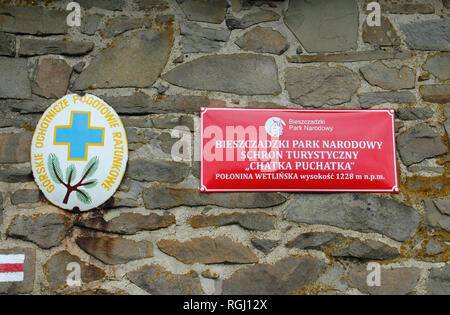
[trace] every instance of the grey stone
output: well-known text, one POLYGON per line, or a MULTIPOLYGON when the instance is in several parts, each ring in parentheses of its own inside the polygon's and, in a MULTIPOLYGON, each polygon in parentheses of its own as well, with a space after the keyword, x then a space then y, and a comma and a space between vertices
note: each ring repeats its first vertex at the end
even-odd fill
POLYGON ((187 206, 197 206, 214 205, 229 208, 264 208, 276 206, 285 202, 286 198, 277 193, 235 193, 231 194, 223 193, 219 193, 209 194, 201 193, 196 189, 171 188, 158 185, 153 186, 143 190, 143 197, 145 206, 149 209, 168 209, 184 205, 187 206))
POLYGON ((434 103, 445 104, 450 103, 450 84, 444 84, 440 85, 426 85, 420 86, 419 90, 422 97, 424 101, 434 103))
POLYGON ((85 15, 82 20, 82 23, 80 28, 80 32, 87 35, 94 35, 97 31, 100 23, 104 16, 105 15, 97 14, 88 14, 90 15, 85 15))
POLYGON ((164 10, 167 6, 168 8, 168 3, 162 0, 136 0, 135 2, 139 10, 150 10, 155 9, 164 10))
POLYGON ((416 99, 415 95, 409 91, 401 91, 397 92, 377 92, 363 93, 358 95, 359 101, 362 108, 369 108, 373 106, 378 105, 389 103, 395 104, 400 103, 415 103, 416 99))
POLYGON ((177 126, 183 126, 188 127, 190 131, 194 131, 194 118, 188 115, 178 115, 170 114, 168 115, 155 115, 151 117, 151 121, 154 127, 154 128, 163 129, 172 129, 176 127, 177 126))
POLYGON ((14 217, 8 229, 7 233, 9 237, 23 239, 23 240, 32 242, 42 248, 47 249, 60 245, 62 241, 66 236, 68 232, 72 227, 73 223, 70 217, 66 215, 54 213, 39 213, 32 216, 18 215, 14 217))
POLYGON ((229 263, 237 263, 241 264, 252 263, 257 263, 259 258, 247 247, 240 243, 234 242, 227 235, 214 238, 206 237, 194 238, 190 240, 182 242, 177 240, 171 240, 165 239, 158 241, 157 245, 160 250, 170 256, 174 257, 178 260, 186 264, 192 264, 197 263, 206 264, 229 263))
POLYGON ((294 248, 307 249, 316 249, 328 244, 339 236, 335 233, 325 232, 306 232, 308 233, 303 233, 299 235, 294 239, 286 243, 286 247, 291 248, 296 247, 294 248))
POLYGON ((433 201, 435 205, 439 210, 442 214, 449 215, 450 217, 450 197, 445 197, 445 198, 438 199, 440 198, 433 199, 433 201))
POLYGON ((404 66, 399 69, 394 68, 390 68, 385 65, 381 62, 377 61, 366 66, 360 68, 360 70, 365 79, 372 85, 380 87, 387 90, 411 89, 415 87, 415 71, 407 66, 404 66))
POLYGON ((276 217, 263 212, 245 213, 241 213, 236 212, 232 213, 223 213, 219 215, 199 215, 193 216, 187 221, 192 227, 197 228, 213 226, 225 226, 229 225, 236 224, 244 228, 249 230, 264 231, 269 231, 273 229, 275 224, 276 217))
POLYGON ((97 214, 91 214, 85 215, 78 220, 77 225, 87 228, 105 232, 129 235, 135 234, 140 231, 146 231, 155 230, 168 227, 175 223, 175 216, 166 212, 162 215, 152 213, 148 215, 144 215, 136 213, 122 213, 118 216, 106 221, 103 215, 97 214))
POLYGON ((184 53, 207 52, 211 52, 219 50, 223 46, 223 42, 226 42, 229 38, 231 32, 225 29, 218 30, 216 29, 203 27, 195 23, 185 22, 180 22, 180 32, 181 36, 182 49, 184 53))
POLYGON ((76 244, 82 249, 89 254, 106 264, 111 265, 123 264, 135 260, 153 257, 153 244, 149 241, 135 241, 120 237, 111 237, 105 234, 99 233, 86 233, 77 237, 76 244))
POLYGON ((116 16, 107 21, 105 27, 102 31, 103 37, 107 38, 111 38, 119 35, 127 31, 140 28, 148 28, 152 25, 151 21, 148 17, 146 18, 137 18, 125 16, 116 16))
POLYGON ((254 247, 265 254, 266 255, 273 251, 274 247, 278 246, 279 242, 279 240, 261 239, 252 239, 251 242, 254 247))
POLYGON ((411 49, 422 50, 431 50, 450 51, 450 18, 442 18, 434 20, 421 21, 403 25, 400 28, 406 37, 406 42, 411 49))
POLYGON ((152 30, 146 30, 144 31, 139 31, 129 36, 124 35, 120 36, 114 41, 113 45, 100 52, 91 62, 87 69, 83 71, 73 85, 73 90, 84 90, 88 88, 144 87, 151 87, 160 74, 167 61, 171 46, 171 42, 167 32, 160 33, 152 30))
POLYGON ((73 66, 73 70, 77 73, 81 73, 82 72, 84 67, 85 67, 85 62, 83 61, 81 61, 77 63, 73 66))
POLYGON ((445 168, 440 166, 428 166, 417 164, 416 165, 412 165, 408 167, 408 171, 411 172, 415 173, 422 172, 431 173, 435 176, 440 176, 444 174, 445 170, 445 168))
POLYGON ((15 36, 8 34, 0 32, 0 56, 7 56, 14 57, 16 52, 16 40, 15 36))
POLYGON ((450 0, 443 0, 444 7, 448 9, 450 9, 450 0))
POLYGON ((400 39, 388 18, 381 16, 381 26, 370 26, 366 23, 363 23, 363 30, 362 37, 364 42, 374 45, 376 47, 382 47, 393 46, 398 47, 401 43, 400 39))
POLYGON ((446 251, 448 247, 448 246, 441 242, 435 240, 431 240, 426 244, 425 249, 425 251, 428 256, 435 256, 440 254, 446 251))
POLYGON ((107 10, 116 11, 120 11, 125 7, 126 3, 124 0, 116 0, 112 1, 108 0, 78 0, 80 1, 76 1, 80 4, 81 7, 86 8, 90 8, 94 7, 107 10))
POLYGON ((24 280, 20 282, 0 282, 0 294, 12 295, 23 294, 31 294, 34 288, 36 267, 36 254, 35 249, 31 248, 22 248, 16 247, 14 248, 4 249, 0 249, 0 255, 25 255, 24 266, 24 280))
POLYGON ((429 200, 429 199, 424 200, 424 205, 426 212, 426 217, 428 225, 435 228, 442 229, 446 231, 450 232, 450 215, 448 215, 449 208, 448 205, 448 198, 442 202, 438 199, 429 200))
POLYGON ((9 166, 0 170, 0 182, 15 183, 24 182, 28 182, 33 181, 32 171, 30 167, 21 168, 11 167, 9 166))
POLYGON ((440 135, 431 129, 428 125, 422 123, 404 132, 397 137, 397 147, 402 161, 408 166, 422 161, 426 159, 441 155, 446 153, 447 149, 442 140, 440 135))
POLYGON ((448 263, 445 267, 439 268, 440 269, 435 268, 431 270, 429 279, 427 284, 429 293, 433 295, 450 295, 450 266, 448 263))
POLYGON ((333 52, 350 50, 357 48, 358 29, 358 7, 356 1, 352 0, 337 0, 333 1, 323 0, 310 1, 304 0, 294 0, 289 2, 289 7, 285 15, 284 21, 288 27, 294 34, 308 52, 333 52))
POLYGON ((366 266, 357 266, 349 274, 351 286, 355 287, 363 293, 374 295, 405 295, 414 292, 420 276, 420 269, 416 268, 409 268, 381 269, 381 286, 369 286, 367 283, 367 276, 371 272, 366 270, 366 266))
POLYGON ((281 295, 290 294, 301 291, 306 284, 317 279, 324 269, 326 264, 316 258, 310 257, 298 257, 290 256, 272 264, 259 264, 243 268, 237 271, 229 278, 223 281, 223 290, 222 294, 227 295, 281 295))
POLYGON ((182 64, 163 75, 163 78, 172 84, 191 89, 200 90, 218 91, 243 95, 251 95, 255 94, 268 95, 273 95, 281 92, 281 88, 278 82, 278 69, 273 57, 251 54, 235 54, 231 55, 220 55, 204 56, 187 63, 182 64))
POLYGON ((20 56, 34 56, 41 55, 54 54, 72 56, 80 56, 85 55, 91 52, 95 45, 91 42, 81 41, 70 41, 47 39, 43 39, 25 38, 20 40, 20 44, 19 53, 20 56))
POLYGON ((402 59, 406 59, 411 57, 411 53, 407 51, 393 51, 375 50, 373 51, 345 52, 345 53, 322 54, 312 55, 302 55, 288 56, 287 58, 288 62, 295 63, 302 63, 325 62, 357 62, 362 61, 383 60, 402 59))
POLYGON ((431 118, 433 115, 433 110, 429 108, 425 108, 405 107, 401 107, 397 112, 398 119, 399 118, 403 120, 425 120, 431 118))
POLYGON ((232 16, 226 16, 226 23, 227 27, 231 30, 236 29, 244 29, 259 23, 277 21, 280 19, 280 15, 274 11, 268 10, 259 10, 259 11, 246 14, 241 18, 236 18, 232 16))
POLYGON ((357 74, 348 69, 343 67, 333 68, 326 66, 320 66, 318 67, 310 66, 299 68, 289 68, 286 72, 286 88, 289 94, 291 101, 302 106, 315 107, 321 107, 324 105, 339 105, 350 101, 352 96, 356 91, 360 84, 360 80, 357 74))
MULTIPOLYGON (((381 6, 381 11, 385 13, 394 14, 433 14, 435 11, 433 5, 430 3, 409 3, 395 2, 387 0, 382 0, 378 1, 381 6)), ((366 0, 366 3, 371 2, 371 0, 366 0)))
POLYGON ((35 203, 40 201, 40 193, 39 189, 21 189, 19 190, 14 192, 11 196, 11 202, 14 206, 15 205, 26 203, 35 203))
POLYGON ((127 176, 132 179, 140 181, 151 181, 174 182, 180 182, 188 176, 190 172, 190 166, 184 163, 170 161, 150 159, 144 158, 137 158, 129 160, 127 170, 127 176))
POLYGON ((17 6, 6 6, 0 9, 0 31, 11 33, 38 35, 53 35, 66 34, 68 30, 66 19, 67 15, 66 11, 49 10, 45 8, 29 6, 25 7, 17 6))
POLYGON ((363 194, 326 194, 320 195, 308 194, 299 195, 286 207, 285 218, 295 222, 313 224, 323 224, 364 232, 374 232, 382 234, 398 241, 404 241, 408 240, 418 227, 419 217, 415 210, 405 204, 396 201, 363 194))
POLYGON ((187 19, 192 21, 207 22, 211 23, 220 24, 224 20, 228 4, 226 0, 177 0, 177 1, 185 15, 187 19))
POLYGON ((134 271, 127 273, 127 278, 134 284, 153 295, 195 295, 204 294, 198 274, 196 272, 192 271, 186 274, 174 274, 157 265, 146 265, 134 271))
POLYGON ((60 98, 65 95, 69 84, 69 80, 72 73, 72 68, 68 65, 66 61, 62 59, 46 58, 41 61, 33 79, 32 88, 33 93, 48 98, 60 98))
POLYGON ((441 80, 445 81, 450 79, 450 52, 442 52, 444 53, 439 53, 431 57, 429 57, 423 67, 424 70, 428 71, 435 76, 441 80))
POLYGON ((20 133, 6 133, 0 134, 0 163, 21 163, 30 161, 30 151, 32 135, 31 131, 24 131, 20 133))
POLYGON ((5 57, 0 57, 0 98, 31 99, 31 86, 30 81, 28 76, 27 61, 26 59, 9 58, 5 57))
POLYGON ((258 26, 246 33, 235 42, 240 48, 244 50, 248 50, 261 53, 269 53, 279 55, 283 54, 289 47, 289 44, 285 37, 281 35, 281 33, 270 28, 263 28, 258 26))
POLYGON ((0 225, 3 224, 3 213, 4 209, 3 204, 3 194, 0 194, 0 225))
POLYGON ((82 261, 79 257, 69 253, 68 251, 61 251, 52 256, 43 266, 43 270, 50 287, 52 290, 61 289, 68 287, 67 280, 72 270, 67 270, 69 263, 77 263, 80 267, 80 279, 84 285, 91 282, 103 279, 106 275, 105 271, 100 268, 86 262, 82 261))
MULTIPOLYGON (((26 114, 39 114, 44 112, 56 99, 48 99, 36 96, 32 96, 31 99, 25 100, 10 100, 12 99, 4 100, 0 100, 0 108, 5 109, 9 111, 16 112, 23 115, 20 116, 26 116, 22 114, 26 114)), ((25 115, 28 116, 30 115, 25 115)))

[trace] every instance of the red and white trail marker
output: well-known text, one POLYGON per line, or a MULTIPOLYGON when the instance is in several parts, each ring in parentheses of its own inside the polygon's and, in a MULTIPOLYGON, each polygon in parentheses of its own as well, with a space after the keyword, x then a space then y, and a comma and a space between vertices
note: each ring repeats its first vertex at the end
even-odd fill
POLYGON ((0 282, 22 282, 24 279, 24 268, 25 254, 12 254, 10 255, 0 255, 0 282))

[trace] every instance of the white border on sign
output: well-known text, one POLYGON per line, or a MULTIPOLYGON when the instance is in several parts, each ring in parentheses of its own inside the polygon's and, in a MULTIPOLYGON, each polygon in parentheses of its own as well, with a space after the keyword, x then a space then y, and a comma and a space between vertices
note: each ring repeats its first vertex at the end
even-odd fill
POLYGON ((200 107, 200 135, 201 139, 200 146, 201 153, 200 168, 200 191, 203 192, 374 192, 372 193, 381 192, 399 193, 398 182, 397 161, 395 131, 395 111, 392 109, 353 109, 348 110, 344 109, 340 110, 324 109, 319 110, 299 109, 269 109, 247 108, 219 107, 200 107), (350 112, 385 112, 390 116, 392 121, 393 149, 393 158, 395 177, 395 185, 390 189, 209 189, 204 185, 203 178, 203 115, 209 110, 224 110, 263 111, 277 111, 300 112, 331 112, 335 113, 350 112))

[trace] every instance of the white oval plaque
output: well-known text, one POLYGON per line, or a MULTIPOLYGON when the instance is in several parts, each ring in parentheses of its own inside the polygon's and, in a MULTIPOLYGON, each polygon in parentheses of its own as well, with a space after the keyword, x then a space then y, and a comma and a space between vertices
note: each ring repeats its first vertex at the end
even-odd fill
POLYGON ((74 94, 70 94, 53 103, 44 113, 39 121, 33 136, 31 151, 31 162, 34 178, 39 187, 49 201, 60 208, 71 210, 77 207, 82 211, 86 211, 98 207, 110 198, 118 188, 125 172, 128 156, 128 142, 123 124, 115 110, 98 97, 88 94, 81 96, 74 94))

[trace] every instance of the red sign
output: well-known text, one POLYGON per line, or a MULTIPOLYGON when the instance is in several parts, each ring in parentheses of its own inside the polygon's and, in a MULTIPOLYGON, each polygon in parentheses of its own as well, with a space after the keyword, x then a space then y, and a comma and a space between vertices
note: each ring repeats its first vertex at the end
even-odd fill
POLYGON ((261 191, 346 192, 398 192, 398 184, 396 160, 394 114, 394 110, 311 110, 277 109, 225 108, 201 108, 201 168, 200 191, 206 192, 261 191))

